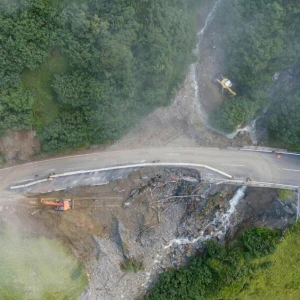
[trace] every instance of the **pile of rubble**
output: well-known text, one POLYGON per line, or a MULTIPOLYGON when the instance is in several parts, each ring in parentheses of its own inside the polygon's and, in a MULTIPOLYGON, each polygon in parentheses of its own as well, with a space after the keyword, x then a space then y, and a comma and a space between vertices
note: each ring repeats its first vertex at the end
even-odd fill
POLYGON ((187 210, 191 211, 197 202, 206 197, 207 193, 207 184, 202 184, 200 174, 198 171, 189 169, 164 169, 164 172, 158 172, 152 176, 143 176, 138 180, 139 187, 132 189, 129 194, 127 200, 124 201, 123 206, 128 207, 132 206, 139 197, 145 193, 149 193, 151 197, 151 201, 148 202, 149 207, 157 212, 159 222, 162 215, 169 209, 171 205, 180 201, 184 201, 187 205, 187 210))
MULTIPOLYGON (((210 236, 212 232, 218 231, 223 232, 223 225, 221 221, 212 222, 212 220, 218 220, 221 215, 228 209, 229 201, 237 187, 220 186, 212 185, 207 178, 207 173, 204 179, 197 170, 181 168, 165 168, 152 174, 148 174, 144 176, 140 176, 136 187, 131 190, 123 204, 124 208, 129 208, 139 201, 144 201, 148 207, 156 212, 157 216, 156 220, 144 227, 137 240, 144 246, 150 245, 148 237, 155 228, 161 223, 163 218, 169 218, 172 213, 172 209, 176 209, 177 205, 183 205, 185 211, 182 215, 180 222, 177 224, 176 233, 177 239, 184 239, 188 241, 196 239, 200 236, 210 236)), ((181 265, 201 247, 201 243, 189 244, 191 243, 180 243, 168 248, 161 263, 162 269, 181 265)))

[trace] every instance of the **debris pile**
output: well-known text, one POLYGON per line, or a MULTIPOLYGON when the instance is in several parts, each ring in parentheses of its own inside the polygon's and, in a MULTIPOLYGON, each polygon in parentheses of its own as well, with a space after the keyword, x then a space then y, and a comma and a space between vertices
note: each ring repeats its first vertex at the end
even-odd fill
MULTIPOLYGON (((150 247, 156 231, 161 229, 160 223, 165 223, 166 219, 172 218, 172 215, 179 206, 183 207, 183 212, 175 226, 176 239, 188 241, 181 243, 175 244, 168 248, 162 256, 162 260, 159 264, 161 269, 182 265, 201 247, 201 243, 191 244, 188 242, 199 238, 199 236, 206 238, 217 232, 221 232, 218 239, 224 238, 225 226, 220 218, 229 207, 229 200, 232 196, 237 188, 221 185, 214 185, 210 183, 213 174, 205 173, 203 179, 202 173, 194 169, 178 168, 164 168, 153 173, 149 172, 144 176, 140 176, 136 182, 136 186, 129 191, 125 200, 122 206, 129 209, 137 207, 141 203, 147 206, 148 210, 152 210, 157 215, 150 222, 144 223, 136 240, 143 247, 150 247)), ((164 243, 169 244, 169 240, 164 243)), ((218 234, 214 237, 218 238, 218 234)))
MULTIPOLYGON (((156 281, 158 274, 169 268, 177 268, 183 265, 197 252, 201 251, 205 241, 212 238, 223 241, 224 236, 233 237, 240 231, 254 226, 283 227, 295 218, 295 197, 289 201, 282 201, 277 198, 276 190, 247 187, 246 197, 241 201, 244 192, 243 188, 221 184, 216 185, 211 182, 215 175, 206 169, 200 171, 183 168, 169 168, 160 166, 153 168, 141 168, 130 173, 126 178, 113 180, 105 186, 84 186, 48 194, 42 197, 68 198, 77 199, 76 209, 63 214, 54 213, 42 214, 35 213, 28 218, 28 211, 33 212, 33 206, 20 206, 16 213, 26 215, 26 220, 33 222, 32 228, 43 230, 43 235, 51 237, 55 234, 63 239, 77 255, 86 264, 90 278, 90 285, 82 299, 90 299, 93 294, 102 299, 133 299, 142 294, 156 281)), ((11 216, 6 213, 2 215, 10 220, 11 216)))
POLYGON ((158 223, 160 223, 161 216, 174 204, 183 201, 187 204, 187 210, 192 211, 195 206, 195 203, 201 201, 201 199, 205 197, 205 191, 207 191, 207 185, 201 183, 201 177, 199 171, 188 169, 179 169, 164 169, 164 172, 157 173, 150 177, 148 176, 143 176, 139 178, 139 187, 131 190, 127 199, 123 202, 123 207, 129 207, 133 205, 136 199, 147 192, 150 194, 150 201, 148 201, 149 207, 157 212, 158 223))

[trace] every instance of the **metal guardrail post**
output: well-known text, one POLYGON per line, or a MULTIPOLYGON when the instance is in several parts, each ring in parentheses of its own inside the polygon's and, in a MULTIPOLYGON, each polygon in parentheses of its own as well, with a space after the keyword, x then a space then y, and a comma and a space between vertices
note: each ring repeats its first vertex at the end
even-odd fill
POLYGON ((298 189, 298 197, 297 206, 296 221, 299 219, 299 212, 300 206, 299 208, 300 204, 300 186, 298 189))

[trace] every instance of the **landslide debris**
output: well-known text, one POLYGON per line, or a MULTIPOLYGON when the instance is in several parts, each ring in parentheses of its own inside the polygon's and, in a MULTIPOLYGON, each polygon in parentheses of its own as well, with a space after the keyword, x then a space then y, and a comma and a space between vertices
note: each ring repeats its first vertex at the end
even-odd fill
POLYGON ((141 295, 156 281, 158 274, 169 268, 176 268, 186 263, 192 255, 201 250, 203 243, 198 239, 200 235, 205 239, 213 237, 221 241, 224 239, 223 231, 232 236, 247 228, 254 226, 279 227, 284 228, 295 220, 296 203, 295 196, 286 202, 279 199, 275 190, 265 189, 247 188, 244 196, 237 205, 230 219, 231 225, 222 224, 222 218, 230 208, 230 201, 240 187, 211 184, 209 179, 213 174, 182 168, 168 168, 158 167, 141 169, 131 173, 127 178, 113 181, 104 186, 85 186, 42 195, 43 197, 72 198, 75 202, 75 209, 64 212, 57 212, 50 208, 40 207, 38 201, 40 195, 30 196, 28 203, 24 202, 19 208, 15 208, 12 214, 8 214, 9 209, 4 208, 0 213, 1 219, 13 226, 14 218, 21 220, 25 231, 30 235, 61 239, 85 265, 89 276, 89 285, 81 299, 133 299, 141 295))

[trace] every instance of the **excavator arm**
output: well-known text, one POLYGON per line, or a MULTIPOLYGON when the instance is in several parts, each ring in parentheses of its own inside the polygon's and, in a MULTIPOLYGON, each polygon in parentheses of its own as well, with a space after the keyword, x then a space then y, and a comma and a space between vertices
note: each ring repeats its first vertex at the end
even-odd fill
POLYGON ((41 198, 41 203, 44 205, 50 206, 54 206, 56 210, 63 211, 69 210, 69 209, 73 208, 73 200, 69 199, 64 199, 46 198, 41 198))
POLYGON ((221 84, 222 88, 227 90, 231 95, 236 96, 236 92, 234 92, 231 88, 232 84, 230 80, 226 78, 222 78, 222 80, 217 79, 217 81, 221 84))

